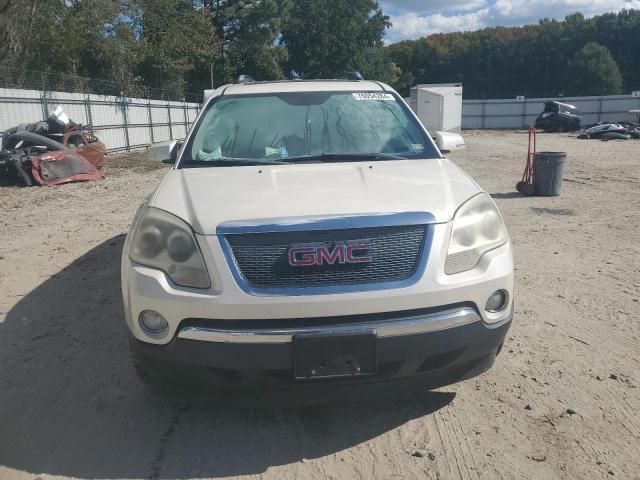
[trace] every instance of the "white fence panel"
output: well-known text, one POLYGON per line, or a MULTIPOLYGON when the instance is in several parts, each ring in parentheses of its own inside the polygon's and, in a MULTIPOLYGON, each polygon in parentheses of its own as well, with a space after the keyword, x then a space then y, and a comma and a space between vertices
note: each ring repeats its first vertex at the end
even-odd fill
POLYGON ((145 126, 141 127, 132 127, 131 125, 128 129, 129 140, 131 148, 137 148, 142 147, 149 144, 150 131, 149 127, 145 126))
POLYGON ((159 124, 168 124, 169 122, 168 108, 167 108, 166 104, 162 106, 156 105, 152 105, 151 110, 152 122, 154 125, 159 124))
POLYGON ((170 130, 168 125, 164 126, 158 126, 154 125, 153 129, 153 133, 154 139, 156 143, 166 142, 171 140, 171 135, 170 130))
POLYGON ((94 129, 103 126, 124 125, 124 120, 122 106, 118 104, 115 104, 104 102, 97 104, 93 103, 91 106, 91 112, 94 129))
MULTIPOLYGON (((463 100, 462 129, 518 129, 533 126, 538 115, 543 111, 545 101, 555 100, 551 98, 533 98, 522 101, 511 99, 463 100)), ((620 95, 618 96, 586 97, 570 97, 559 99, 559 101, 575 105, 581 112, 583 126, 587 126, 598 122, 631 120, 628 110, 640 108, 640 98, 629 95, 620 95)))
POLYGON ((180 107, 176 108, 173 104, 170 110, 171 120, 171 124, 180 122, 184 123, 185 119, 185 114, 184 109, 180 107))
POLYGON ((94 127, 94 132, 100 139, 107 146, 109 150, 119 150, 126 149, 127 145, 127 142, 124 128, 106 128, 94 127))
POLYGON ((187 120, 189 123, 193 123, 194 122, 196 118, 198 113, 198 109, 197 108, 189 107, 187 111, 187 120))
POLYGON ((173 124, 171 127, 173 138, 184 138, 186 135, 186 130, 184 126, 185 125, 179 125, 173 124))
POLYGON ((30 123, 42 119, 44 115, 43 106, 40 92, 33 90, 20 90, 0 88, 0 132, 23 123, 30 123))
POLYGON ((183 139, 197 115, 200 105, 195 103, 172 102, 144 99, 67 93, 63 92, 47 92, 0 88, 0 134, 8 129, 24 123, 32 123, 43 120, 57 105, 61 105, 67 114, 73 121, 89 126, 106 145, 110 151, 129 150, 143 147, 156 143, 183 139))
POLYGON ((149 125, 149 119, 148 106, 145 104, 130 104, 127 113, 127 123, 130 125, 149 125))

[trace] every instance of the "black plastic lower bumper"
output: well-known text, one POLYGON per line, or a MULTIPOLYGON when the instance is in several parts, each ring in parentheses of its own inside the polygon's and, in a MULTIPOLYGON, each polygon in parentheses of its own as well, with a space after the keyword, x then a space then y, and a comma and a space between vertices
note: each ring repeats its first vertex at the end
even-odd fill
POLYGON ((434 332, 377 339, 377 373, 373 375, 304 380, 295 380, 293 370, 293 349, 291 343, 271 344, 217 343, 176 338, 167 345, 161 346, 145 343, 130 337, 131 348, 139 363, 153 376, 170 377, 193 385, 213 387, 218 391, 239 393, 246 392, 258 393, 261 399, 273 399, 277 402, 298 399, 316 402, 355 400, 392 392, 396 394, 423 389, 433 389, 473 377, 490 369, 501 348, 511 323, 511 318, 495 327, 480 321, 457 327, 434 332))

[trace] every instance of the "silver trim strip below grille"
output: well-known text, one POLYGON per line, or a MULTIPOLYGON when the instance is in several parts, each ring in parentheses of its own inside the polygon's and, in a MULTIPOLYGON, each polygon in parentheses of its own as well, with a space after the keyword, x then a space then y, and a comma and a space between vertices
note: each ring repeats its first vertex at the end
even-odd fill
POLYGON ((391 337, 432 332, 461 326, 483 320, 473 308, 462 307, 445 311, 403 318, 365 322, 281 329, 255 329, 251 330, 233 329, 220 329, 190 326, 182 328, 177 334, 179 338, 193 340, 222 343, 271 344, 279 344, 291 342, 294 335, 307 334, 349 334, 375 331, 378 337, 391 337))

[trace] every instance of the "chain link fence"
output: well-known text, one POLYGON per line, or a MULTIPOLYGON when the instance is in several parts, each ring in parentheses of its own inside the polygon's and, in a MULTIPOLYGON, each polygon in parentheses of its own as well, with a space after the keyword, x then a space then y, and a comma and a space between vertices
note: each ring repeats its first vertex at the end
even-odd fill
POLYGON ((202 95, 193 93, 186 97, 165 89, 140 88, 137 94, 131 90, 125 96, 114 82, 110 82, 63 74, 48 74, 0 67, 0 137, 3 131, 18 125, 40 121, 47 117, 57 105, 61 106, 72 120, 87 126, 105 143, 109 151, 129 151, 173 140, 183 139, 201 108, 202 95))
POLYGON ((187 92, 173 88, 153 88, 129 82, 120 84, 112 81, 72 75, 67 73, 44 72, 0 66, 0 88, 35 90, 46 92, 57 92, 105 95, 119 97, 134 97, 165 101, 177 101, 193 103, 202 103, 203 93, 187 92))
POLYGON ((473 100, 463 99, 462 124, 462 129, 519 129, 534 125, 536 117, 544 110, 545 102, 555 100, 571 104, 578 108, 582 117, 582 127, 602 122, 633 121, 634 117, 628 111, 634 109, 640 109, 640 92, 635 92, 630 95, 579 97, 542 98, 494 99, 473 100))

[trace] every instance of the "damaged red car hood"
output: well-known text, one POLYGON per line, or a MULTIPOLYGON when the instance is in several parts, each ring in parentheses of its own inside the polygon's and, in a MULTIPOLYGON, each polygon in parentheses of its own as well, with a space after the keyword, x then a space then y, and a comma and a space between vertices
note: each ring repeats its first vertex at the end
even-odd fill
POLYGON ((66 183, 84 181, 101 180, 104 176, 88 161, 79 155, 65 151, 57 151, 53 152, 31 157, 33 178, 38 184, 50 186, 66 183))

